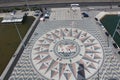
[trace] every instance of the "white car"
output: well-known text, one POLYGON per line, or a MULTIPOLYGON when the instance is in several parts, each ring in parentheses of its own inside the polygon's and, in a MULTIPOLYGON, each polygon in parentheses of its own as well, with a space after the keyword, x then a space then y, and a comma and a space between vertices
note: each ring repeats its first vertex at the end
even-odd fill
POLYGON ((49 18, 50 16, 50 12, 48 11, 47 10, 44 14, 45 19, 46 18, 49 18))
POLYGON ((79 4, 70 4, 71 7, 79 7, 79 4))
POLYGON ((78 9, 79 5, 79 4, 70 4, 72 10, 75 11, 77 7, 78 9))
POLYGON ((45 21, 45 19, 46 18, 42 17, 41 16, 40 21, 45 21))

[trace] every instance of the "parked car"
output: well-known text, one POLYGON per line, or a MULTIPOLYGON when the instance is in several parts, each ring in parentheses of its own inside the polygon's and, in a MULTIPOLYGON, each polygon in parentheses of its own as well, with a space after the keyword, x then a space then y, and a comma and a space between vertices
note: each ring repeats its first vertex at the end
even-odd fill
POLYGON ((85 12, 81 13, 84 17, 88 17, 90 16, 86 13, 85 12))
POLYGON ((39 13, 35 13, 34 16, 39 16, 39 13))
POLYGON ((36 13, 40 13, 40 10, 35 10, 34 12, 36 13))
POLYGON ((107 32, 105 32, 106 36, 109 36, 109 33, 107 32))
POLYGON ((93 18, 97 21, 99 20, 97 18, 93 18))
POLYGON ((117 78, 110 78, 112 79, 107 79, 110 80, 120 80, 117 78))
POLYGON ((118 51, 119 56, 120 55, 120 51, 118 51))
POLYGON ((72 10, 75 11, 77 10, 75 9, 79 7, 79 4, 70 4, 72 10))
POLYGON ((49 18, 50 15, 46 13, 44 16, 45 18, 49 18))
POLYGON ((79 4, 70 4, 71 7, 79 7, 79 4))
POLYGON ((50 16, 50 12, 48 11, 46 11, 44 15, 45 18, 49 18, 50 16))
POLYGON ((45 16, 44 15, 43 12, 40 16, 41 17, 45 16))
POLYGON ((40 21, 45 21, 45 19, 46 18, 42 17, 41 16, 40 21))
POLYGON ((114 48, 118 48, 117 44, 115 43, 113 43, 114 48))

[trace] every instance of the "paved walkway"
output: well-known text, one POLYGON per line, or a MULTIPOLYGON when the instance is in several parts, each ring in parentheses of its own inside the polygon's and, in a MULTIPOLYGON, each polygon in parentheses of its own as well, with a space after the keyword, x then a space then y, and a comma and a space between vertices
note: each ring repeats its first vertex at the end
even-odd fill
POLYGON ((74 10, 71 8, 57 8, 59 9, 53 8, 51 10, 51 15, 50 20, 80 20, 82 17, 80 13, 81 13, 80 7, 76 7, 74 10))

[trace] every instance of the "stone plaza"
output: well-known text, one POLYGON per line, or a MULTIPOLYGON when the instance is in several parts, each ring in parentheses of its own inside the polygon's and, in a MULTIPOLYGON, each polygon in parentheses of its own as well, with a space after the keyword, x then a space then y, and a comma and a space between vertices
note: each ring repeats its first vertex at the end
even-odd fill
POLYGON ((23 52, 9 78, 9 80, 109 80, 114 79, 119 80, 120 78, 120 63, 114 51, 115 51, 113 47, 108 45, 110 44, 108 41, 103 29, 100 25, 98 25, 94 18, 100 12, 98 11, 86 11, 89 15, 88 19, 82 16, 84 15, 81 15, 81 12, 85 12, 79 8, 76 8, 76 10, 72 10, 71 8, 51 8, 50 11, 50 18, 44 21, 40 21, 38 25, 30 39, 23 52))

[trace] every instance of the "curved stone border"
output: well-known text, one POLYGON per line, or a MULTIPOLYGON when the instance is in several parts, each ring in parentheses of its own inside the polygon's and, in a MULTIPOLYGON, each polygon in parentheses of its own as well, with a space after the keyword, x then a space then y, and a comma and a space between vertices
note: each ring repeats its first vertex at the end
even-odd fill
POLYGON ((120 15, 120 14, 119 10, 118 12, 103 12, 105 11, 101 12, 94 17, 96 18, 100 21, 105 15, 120 15))

